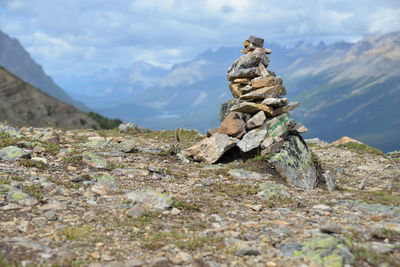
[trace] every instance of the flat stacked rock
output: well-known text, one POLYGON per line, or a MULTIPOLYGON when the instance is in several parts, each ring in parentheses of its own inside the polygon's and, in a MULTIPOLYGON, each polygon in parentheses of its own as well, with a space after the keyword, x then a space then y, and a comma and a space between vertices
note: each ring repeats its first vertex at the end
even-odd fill
POLYGON ((318 183, 317 171, 312 159, 311 153, 300 134, 308 131, 307 128, 291 119, 288 112, 299 106, 297 102, 290 102, 284 97, 287 92, 280 77, 276 76, 274 72, 267 70, 270 61, 268 56, 272 51, 263 47, 264 40, 251 35, 244 43, 243 55, 232 64, 228 71, 229 88, 234 98, 221 106, 221 127, 208 131, 208 137, 184 152, 185 156, 193 160, 214 163, 235 147, 239 148, 242 157, 246 157, 258 155, 270 155, 270 161, 279 173, 286 181, 303 188, 312 189, 316 187, 318 183))

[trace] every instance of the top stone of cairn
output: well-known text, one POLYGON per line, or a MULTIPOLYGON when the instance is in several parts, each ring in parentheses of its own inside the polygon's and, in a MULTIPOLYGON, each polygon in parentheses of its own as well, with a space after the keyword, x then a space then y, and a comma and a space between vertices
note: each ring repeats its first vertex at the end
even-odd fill
POLYGON ((253 36, 252 35, 245 41, 247 41, 257 47, 263 48, 264 43, 264 39, 259 37, 253 36))

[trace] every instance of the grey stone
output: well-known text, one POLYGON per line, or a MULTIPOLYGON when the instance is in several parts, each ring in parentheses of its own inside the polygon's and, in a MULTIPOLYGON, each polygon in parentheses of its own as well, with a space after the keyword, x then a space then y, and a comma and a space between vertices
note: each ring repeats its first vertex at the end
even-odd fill
POLYGON ((139 259, 133 259, 125 261, 122 265, 124 267, 141 267, 145 265, 145 262, 139 259))
POLYGON ((91 187, 91 191, 97 194, 102 196, 104 195, 108 195, 116 191, 118 188, 116 180, 113 176, 107 173, 103 173, 103 174, 96 176, 95 175, 96 183, 91 187))
MULTIPOLYGON (((239 97, 239 99, 244 100, 250 100, 250 101, 266 99, 267 98, 273 98, 279 96, 285 95, 287 93, 285 87, 282 85, 274 85, 276 86, 264 87, 259 89, 253 90, 248 93, 244 94, 239 97)), ((264 103, 261 104, 265 105, 264 103)), ((279 108, 282 109, 283 107, 279 108)), ((279 114, 282 113, 281 111, 279 114)))
POLYGON ((151 210, 164 210, 171 207, 173 201, 171 197, 167 195, 157 192, 151 189, 141 189, 143 190, 139 190, 131 192, 130 192, 125 195, 126 199, 131 200, 133 205, 133 207, 138 204, 142 204, 144 209, 151 210))
POLYGON ((231 107, 231 111, 241 112, 251 114, 258 113, 259 111, 263 111, 269 115, 271 115, 273 114, 273 110, 271 107, 261 104, 259 104, 251 102, 241 102, 231 107))
POLYGON ((365 187, 365 181, 361 181, 357 186, 357 187, 359 190, 363 190, 365 187))
POLYGON ((261 254, 260 250, 254 247, 248 246, 244 246, 240 248, 235 252, 236 257, 237 256, 256 256, 261 254))
POLYGON ((397 247, 391 244, 387 244, 378 242, 372 242, 364 245, 364 247, 365 247, 374 251, 375 253, 380 254, 387 254, 393 251, 393 250, 397 247))
POLYGON ((262 104, 274 107, 280 107, 286 105, 288 102, 287 98, 283 97, 284 98, 278 98, 270 97, 272 98, 267 98, 262 101, 262 104))
POLYGON ((220 111, 220 121, 222 122, 226 116, 227 116, 230 111, 232 107, 233 106, 239 103, 239 100, 235 99, 231 99, 233 100, 230 100, 221 104, 220 111))
POLYGON ((31 153, 31 151, 22 149, 15 146, 10 146, 0 149, 0 159, 6 160, 9 161, 13 161, 19 158, 28 157, 31 153))
POLYGON ((242 152, 248 152, 254 149, 259 147, 262 142, 265 138, 267 131, 265 130, 255 129, 244 135, 244 137, 237 144, 237 145, 242 152))
POLYGON ((258 47, 262 48, 264 44, 264 39, 259 37, 253 36, 249 36, 249 38, 247 40, 251 43, 257 47, 258 47))
POLYGON ((39 202, 37 199, 30 196, 24 192, 18 190, 14 191, 8 192, 7 196, 7 200, 11 202, 17 203, 18 205, 29 206, 33 206, 39 203, 39 202))
POLYGON ((1 122, 0 123, 0 132, 3 133, 4 133, 14 138, 19 138, 23 137, 23 136, 19 130, 1 122))
POLYGON ((230 137, 227 135, 218 133, 213 135, 209 138, 204 139, 198 143, 191 147, 183 151, 184 156, 185 156, 196 161, 203 161, 209 163, 214 163, 218 161, 223 154, 236 145, 239 140, 235 138, 230 137))
POLYGON ((244 180, 259 180, 264 179, 268 177, 267 175, 263 175, 259 173, 247 171, 242 169, 230 169, 228 173, 233 177, 237 179, 244 180))
POLYGON ((152 262, 151 267, 169 267, 173 264, 172 261, 171 261, 166 257, 159 257, 155 258, 152 262))
POLYGON ((289 111, 294 109, 296 108, 301 104, 297 102, 292 102, 287 105, 274 109, 274 114, 272 115, 276 116, 280 115, 280 114, 289 112, 289 111))
POLYGON ((105 159, 100 156, 95 154, 91 152, 86 152, 82 154, 82 161, 89 166, 98 169, 105 169, 109 166, 109 162, 105 159))
POLYGON ((90 148, 105 148, 112 145, 111 144, 109 141, 103 140, 91 140, 86 142, 80 145, 83 147, 90 148))
POLYGON ((252 117, 246 122, 246 126, 248 129, 252 129, 258 127, 259 127, 264 124, 264 123, 266 119, 265 113, 262 111, 260 111, 252 117))
POLYGON ((336 184, 334 179, 333 174, 331 171, 327 171, 322 174, 322 175, 324 178, 326 182, 328 190, 331 192, 335 190, 336 188, 336 184))
POLYGON ((285 141, 285 140, 280 137, 267 137, 261 144, 261 150, 262 148, 261 155, 265 155, 275 153, 279 151, 283 145, 285 141))
POLYGON ((269 181, 271 182, 266 182, 260 185, 260 189, 261 189, 257 195, 259 197, 262 199, 267 200, 282 199, 286 199, 291 197, 290 193, 286 190, 284 185, 275 183, 276 182, 269 181))
POLYGON ((126 140, 120 143, 118 147, 119 147, 120 150, 126 153, 138 152, 136 151, 138 151, 137 146, 138 148, 138 144, 135 140, 129 139, 131 140, 126 140))
POLYGON ((318 184, 318 180, 316 168, 312 160, 312 155, 305 143, 303 139, 299 136, 289 136, 287 140, 283 145, 279 152, 275 153, 270 160, 270 161, 274 166, 277 171, 287 182, 299 187, 307 189, 314 189, 318 184))
POLYGON ((255 50, 243 55, 231 65, 231 66, 228 70, 228 79, 233 80, 237 78, 251 78, 255 77, 260 76, 259 64, 261 63, 267 67, 269 63, 269 59, 265 53, 262 48, 256 48, 255 50))
POLYGON ((354 210, 360 211, 366 213, 380 215, 389 215, 397 217, 400 217, 400 207, 395 206, 391 206, 380 204, 369 204, 359 201, 343 201, 342 204, 354 210))

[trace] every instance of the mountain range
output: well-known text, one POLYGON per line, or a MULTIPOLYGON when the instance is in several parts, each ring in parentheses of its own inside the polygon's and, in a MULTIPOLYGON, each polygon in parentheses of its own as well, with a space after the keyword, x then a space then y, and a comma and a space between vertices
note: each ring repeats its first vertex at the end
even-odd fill
MULTIPOLYGON (((400 109, 400 32, 388 34, 367 36, 356 43, 339 42, 328 45, 322 42, 316 45, 300 42, 292 47, 285 47, 272 43, 265 46, 272 49, 270 69, 283 78, 290 100, 300 101, 301 106, 293 112, 293 116, 312 130, 306 137, 318 137, 327 141, 334 141, 345 134, 386 151, 400 149, 400 139, 398 135, 400 124, 398 117, 400 109)), ((120 103, 111 101, 105 106, 95 108, 99 113, 109 116, 119 117, 124 120, 131 121, 153 129, 170 129, 180 126, 197 129, 204 132, 209 128, 217 127, 219 123, 219 109, 221 103, 231 98, 226 77, 226 71, 232 62, 240 56, 240 47, 221 48, 206 51, 192 60, 176 65, 161 78, 158 71, 153 82, 158 83, 145 88, 141 87, 138 93, 130 97, 127 93, 114 92, 127 99, 120 103)), ((152 77, 154 68, 148 72, 142 71, 143 76, 152 77)), ((131 88, 136 84, 131 83, 131 88)))
MULTIPOLYGON (((301 102, 300 107, 291 113, 296 120, 306 125, 311 130, 305 137, 318 137, 330 142, 346 134, 385 151, 400 150, 400 139, 397 134, 400 130, 399 110, 400 94, 400 32, 382 35, 367 36, 355 43, 339 42, 327 45, 323 42, 313 45, 302 41, 291 47, 268 43, 264 46, 272 49, 270 69, 283 78, 288 94, 289 100, 301 102)), ((172 129, 179 126, 196 129, 202 132, 219 125, 219 111, 221 103, 232 98, 226 78, 226 72, 231 63, 240 56, 240 47, 223 47, 208 50, 198 55, 191 60, 175 65, 168 69, 145 62, 135 62, 128 68, 104 69, 92 74, 60 75, 53 77, 68 92, 69 96, 33 61, 17 40, 0 33, 0 64, 7 67, 25 80, 47 93, 85 110, 86 106, 103 115, 110 117, 117 117, 125 121, 130 121, 151 129, 172 129), (70 96, 84 103, 85 107, 70 97, 70 96), (43 83, 34 84, 39 81, 43 83)))

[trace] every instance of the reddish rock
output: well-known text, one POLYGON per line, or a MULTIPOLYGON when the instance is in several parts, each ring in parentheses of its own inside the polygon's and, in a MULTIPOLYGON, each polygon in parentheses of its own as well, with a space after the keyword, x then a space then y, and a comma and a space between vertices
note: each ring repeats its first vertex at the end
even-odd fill
POLYGON ((356 143, 361 144, 363 143, 355 139, 345 136, 331 143, 332 145, 336 145, 348 143, 356 143))
POLYGON ((226 134, 232 137, 241 138, 246 132, 246 124, 244 120, 243 119, 243 114, 239 112, 230 112, 225 118, 222 122, 220 127, 217 133, 221 133, 226 134))

